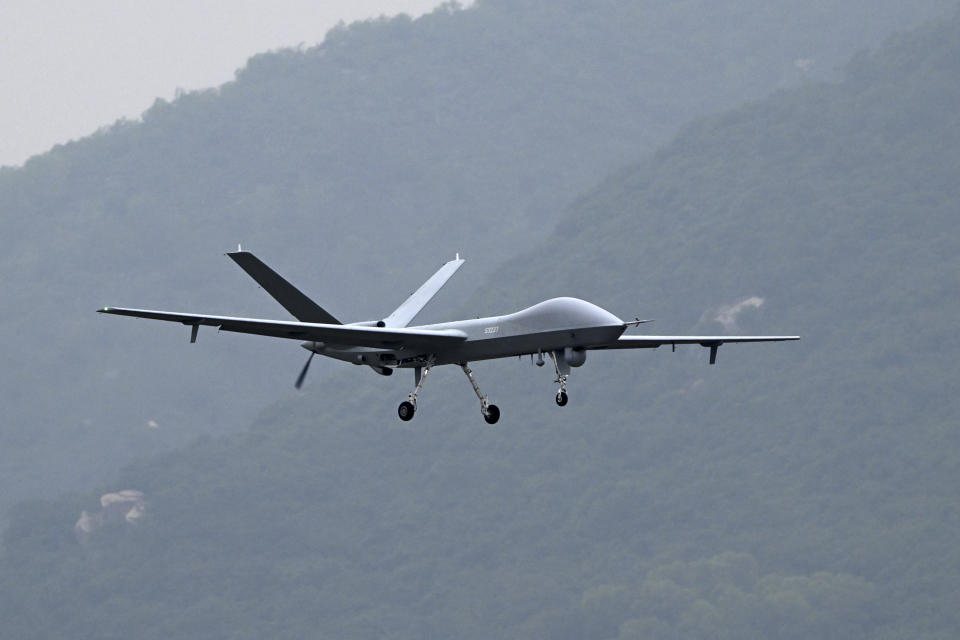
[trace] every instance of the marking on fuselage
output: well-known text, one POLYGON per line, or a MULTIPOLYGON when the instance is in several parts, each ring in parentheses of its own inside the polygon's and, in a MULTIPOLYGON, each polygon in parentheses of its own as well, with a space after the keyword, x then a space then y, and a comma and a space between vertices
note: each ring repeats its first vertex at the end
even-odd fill
POLYGON ((486 327, 484 330, 484 334, 496 334, 499 330, 499 326, 494 326, 492 327, 486 327))

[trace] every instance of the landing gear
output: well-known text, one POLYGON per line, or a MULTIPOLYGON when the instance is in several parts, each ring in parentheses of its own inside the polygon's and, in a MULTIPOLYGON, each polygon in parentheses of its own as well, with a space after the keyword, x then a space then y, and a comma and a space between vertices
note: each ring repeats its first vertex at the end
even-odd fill
POLYGON ((415 379, 416 385, 414 391, 408 395, 408 400, 401 403, 398 408, 398 415, 401 420, 405 421, 409 421, 413 418, 416 411, 418 393, 422 390, 427 375, 433 365, 433 359, 424 367, 415 367, 415 379))
POLYGON ((481 403, 481 412, 486 422, 491 425, 497 423, 500 417, 500 413, 499 409, 496 405, 490 404, 486 395, 482 393, 471 371, 465 362, 460 365, 465 374, 468 378, 477 396, 481 403))
POLYGON ((399 405, 398 410, 398 414, 401 420, 406 421, 411 420, 414 416, 416 409, 414 404, 408 401, 404 401, 399 405))
POLYGON ((567 373, 563 373, 561 369, 560 362, 555 351, 550 351, 549 355, 554 365, 557 377, 556 381, 560 386, 555 398, 556 404, 562 407, 568 403, 568 396, 566 392, 566 386, 569 370, 569 366, 564 363, 567 373))
MULTIPOLYGON (((414 417, 417 407, 417 398, 424 385, 425 379, 434 364, 435 360, 431 359, 425 367, 415 367, 415 378, 416 386, 413 392, 409 393, 408 400, 400 404, 397 411, 399 418, 403 421, 409 421, 414 417)), ((481 413, 488 424, 496 424, 500 417, 500 411, 498 407, 490 403, 486 395, 481 392, 472 372, 464 362, 460 366, 470 381, 477 396, 481 403, 481 413)))

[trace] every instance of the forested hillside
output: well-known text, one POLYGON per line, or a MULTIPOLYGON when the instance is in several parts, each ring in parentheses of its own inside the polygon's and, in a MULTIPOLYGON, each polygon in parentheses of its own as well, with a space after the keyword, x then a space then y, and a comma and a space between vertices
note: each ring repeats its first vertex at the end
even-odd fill
POLYGON ((138 122, 120 122, 87 139, 55 148, 20 168, 0 170, 0 233, 4 239, 0 386, 2 507, 14 499, 108 477, 129 456, 185 442, 194 435, 243 428, 263 405, 289 393, 303 354, 296 345, 203 332, 193 347, 178 328, 97 316, 92 311, 105 304, 241 315, 286 316, 221 254, 241 241, 346 321, 380 317, 456 250, 471 258, 470 266, 431 312, 453 313, 500 262, 538 245, 571 200, 612 170, 649 152, 690 119, 807 79, 830 77, 841 60, 896 29, 915 24, 954 5, 953 0, 810 2, 605 2, 481 0, 464 12, 445 7, 420 19, 379 20, 336 29, 317 47, 257 55, 225 86, 155 103, 138 122))
POLYGON ((960 433, 955 369, 960 191, 960 15, 853 59, 841 83, 805 86, 693 124, 649 160, 621 171, 567 209, 554 234, 494 274, 475 303, 495 312, 561 292, 591 299, 624 316, 654 317, 657 331, 801 332, 800 344, 723 346, 714 368, 701 347, 633 353, 595 353, 570 377, 571 404, 555 407, 549 373, 524 362, 478 363, 477 377, 505 413, 496 428, 484 424, 463 375, 439 369, 430 379, 413 423, 398 423, 392 412, 412 380, 378 379, 352 368, 264 411, 250 432, 131 464, 109 488, 144 491, 145 511, 134 523, 110 522, 79 541, 71 528, 80 510, 96 511, 99 492, 19 506, 4 537, 0 617, 12 637, 127 637, 530 638, 952 638, 960 634, 957 527, 960 522, 960 433))

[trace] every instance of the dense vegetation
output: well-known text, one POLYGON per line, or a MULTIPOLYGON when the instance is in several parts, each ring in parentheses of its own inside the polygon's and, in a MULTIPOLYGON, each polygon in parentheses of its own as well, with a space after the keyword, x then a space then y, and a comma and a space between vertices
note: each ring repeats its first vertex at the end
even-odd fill
MULTIPOLYGON (((464 12, 446 7, 420 19, 379 20, 336 29, 318 47, 257 55, 225 86, 157 102, 138 122, 119 122, 90 138, 56 148, 16 169, 0 169, 0 233, 4 239, 0 387, 4 416, 0 429, 0 510, 18 498, 106 479, 133 455, 183 443, 196 434, 240 430, 264 404, 289 393, 302 353, 295 345, 204 332, 194 347, 178 329, 96 316, 92 310, 104 304, 270 316, 283 313, 220 254, 240 240, 346 320, 365 319, 385 313, 437 265, 459 250, 472 262, 434 309, 455 311, 498 264, 539 244, 574 196, 595 185, 608 172, 653 150, 688 120, 805 80, 831 76, 839 62, 894 30, 943 11, 955 0, 860 0, 835 3, 691 0, 677 3, 481 0, 464 12)), ((557 270, 565 256, 555 256, 546 270, 557 270)))
POLYGON ((960 439, 956 377, 960 212, 960 20, 959 16, 893 40, 875 55, 857 56, 840 84, 804 86, 692 125, 649 160, 620 172, 574 204, 543 244, 495 273, 476 304, 507 309, 553 293, 581 294, 623 315, 654 315, 659 332, 719 331, 723 308, 754 296, 764 303, 725 320, 742 333, 797 331, 804 342, 777 346, 724 346, 713 369, 701 349, 594 355, 572 377, 570 407, 554 407, 548 372, 512 362, 478 364, 479 380, 505 411, 499 426, 484 426, 462 375, 438 372, 431 377, 415 422, 401 425, 393 416, 398 378, 371 381, 368 372, 351 369, 265 411, 247 434, 201 442, 127 467, 116 485, 146 492, 148 514, 137 524, 105 527, 81 546, 70 530, 78 511, 95 506, 94 494, 20 506, 5 536, 0 578, 0 619, 13 637, 170 637, 489 638, 954 638, 960 633, 959 601, 960 439))

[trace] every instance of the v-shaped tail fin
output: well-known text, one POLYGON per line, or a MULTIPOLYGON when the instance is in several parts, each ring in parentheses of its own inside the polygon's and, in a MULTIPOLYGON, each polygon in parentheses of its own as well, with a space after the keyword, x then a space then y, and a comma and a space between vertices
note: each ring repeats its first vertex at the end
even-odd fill
POLYGON ((426 305, 440 290, 449 279, 462 265, 465 261, 457 255, 455 259, 446 263, 432 276, 412 294, 395 310, 382 321, 386 327, 406 327, 426 305))
POLYGON ((268 293, 298 320, 302 322, 330 324, 343 324, 274 271, 250 252, 239 250, 226 254, 232 259, 268 293))

